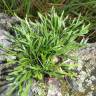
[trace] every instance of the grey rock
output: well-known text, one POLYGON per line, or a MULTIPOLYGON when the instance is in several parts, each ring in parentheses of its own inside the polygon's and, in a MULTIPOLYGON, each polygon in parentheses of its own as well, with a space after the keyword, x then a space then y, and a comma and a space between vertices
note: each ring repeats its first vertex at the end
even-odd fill
POLYGON ((77 70, 79 74, 78 74, 77 78, 71 79, 70 78, 69 82, 72 88, 76 91, 83 92, 87 92, 85 91, 89 90, 87 96, 93 96, 92 93, 93 95, 92 91, 96 90, 96 43, 92 43, 94 44, 89 44, 85 47, 78 50, 75 55, 79 58, 78 59, 77 63, 80 64, 81 67, 79 69, 79 65, 76 70, 77 70), (91 95, 88 95, 89 94, 91 95))
POLYGON ((90 91, 92 92, 88 92, 86 96, 93 96, 92 93, 94 92, 90 91))
MULTIPOLYGON (((2 43, 3 47, 8 48, 6 47, 10 47, 11 43, 10 41, 9 43, 7 36, 6 38, 6 34, 9 34, 9 31, 7 31, 11 28, 11 24, 16 22, 15 16, 14 18, 7 15, 8 14, 0 13, 0 46, 2 43)), ((0 74, 3 73, 1 71, 5 66, 2 62, 2 60, 9 59, 13 59, 16 57, 9 56, 11 57, 1 55, 2 54, 4 54, 6 52, 2 49, 0 49, 0 74)), ((0 96, 5 96, 5 92, 3 92, 4 91, 6 91, 4 90, 8 88, 8 87, 6 83, 6 81, 1 81, 2 77, 3 79, 4 77, 0 75, 0 92, 0 96), (4 83, 5 83, 3 87, 1 89, 1 85, 4 83), (1 90, 2 91, 2 95, 1 92, 1 90)))
MULTIPOLYGON (((11 17, 6 14, 2 13, 0 13, 0 44, 2 44, 5 48, 10 47, 11 43, 11 41, 10 43, 7 37, 6 38, 6 33, 8 36, 9 33, 9 29, 13 26, 11 25, 15 23, 20 21, 19 20, 16 16, 15 18, 15 16, 11 17)), ((4 56, 0 56, 0 59, 1 61, 7 58, 8 59, 15 59, 15 57, 9 56, 11 57, 4 56)), ((2 50, 0 50, 0 54, 6 53, 2 50)))
POLYGON ((57 79, 53 78, 51 78, 48 82, 48 92, 47 96, 62 96, 61 92, 60 83, 57 79))
POLYGON ((92 96, 96 96, 96 89, 93 93, 92 91, 92 96))
POLYGON ((0 13, 0 28, 6 30, 10 29, 11 25, 16 23, 20 21, 17 17, 14 17, 16 16, 11 17, 6 14, 2 13, 0 13))
MULTIPOLYGON (((0 29, 0 45, 4 45, 2 46, 5 47, 5 48, 10 46, 11 43, 8 41, 6 36, 4 35, 8 32, 2 29, 0 29)), ((0 56, 0 61, 5 60, 3 59, 7 58, 1 55, 0 56)), ((0 54, 6 53, 2 50, 0 50, 0 54)))

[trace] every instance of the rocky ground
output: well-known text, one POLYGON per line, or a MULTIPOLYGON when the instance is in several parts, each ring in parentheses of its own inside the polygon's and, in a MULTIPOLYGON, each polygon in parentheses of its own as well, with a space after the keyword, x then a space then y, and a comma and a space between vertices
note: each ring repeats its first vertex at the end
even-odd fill
MULTIPOLYGON (((74 55, 79 58, 78 59, 77 62, 75 62, 71 60, 70 59, 65 62, 72 64, 70 63, 78 63, 79 65, 75 70, 77 71, 78 75, 76 78, 72 79, 67 78, 66 80, 58 80, 54 78, 49 79, 47 83, 46 82, 47 86, 46 84, 48 91, 47 89, 47 94, 45 95, 50 96, 96 96, 96 43, 91 43, 93 44, 89 44, 85 47, 80 49, 76 52, 73 52, 75 53, 71 55, 74 55)), ((11 43, 7 41, 7 39, 5 35, 5 34, 8 33, 9 28, 10 30, 10 25, 17 22, 18 21, 16 17, 10 17, 3 13, 0 13, 0 43, 1 43, 5 46, 10 46, 11 43)), ((32 94, 35 93, 37 93, 41 95, 42 91, 43 92, 40 86, 39 87, 37 82, 34 82, 34 83, 29 94, 29 96, 33 96, 32 94)), ((5 67, 3 63, 1 61, 6 58, 9 58, 7 57, 0 56, 0 69, 1 71, 4 66, 5 67)), ((0 87, 0 91, 0 92, 6 89, 7 87, 6 85, 5 87, 0 87)), ((3 81, 0 81, 0 86, 3 84, 1 83, 7 83, 3 81)), ((0 49, 0 54, 5 52, 1 50, 0 49)), ((0 94, 0 96, 5 96, 4 93, 0 94)), ((2 77, 3 76, 0 76, 0 80, 2 77)), ((38 96, 39 95, 34 95, 34 96, 38 96)), ((46 88, 45 86, 43 89, 46 88)), ((1 75, 1 72, 0 73, 1 75)))
MULTIPOLYGON (((96 43, 91 43, 93 44, 89 44, 85 47, 78 50, 75 55, 76 55, 77 58, 78 56, 78 62, 77 62, 79 65, 77 69, 76 69, 78 73, 78 74, 77 78, 72 79, 68 80, 70 84, 74 91, 84 93, 84 96, 96 96, 96 43)), ((76 96, 78 96, 77 94, 76 96)))

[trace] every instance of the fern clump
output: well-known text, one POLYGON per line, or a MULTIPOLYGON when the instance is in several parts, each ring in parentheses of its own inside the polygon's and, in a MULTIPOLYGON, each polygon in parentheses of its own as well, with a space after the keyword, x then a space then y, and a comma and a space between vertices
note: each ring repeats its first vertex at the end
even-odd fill
POLYGON ((56 12, 52 8, 51 12, 44 16, 39 13, 39 15, 38 13, 40 19, 38 21, 34 22, 31 21, 26 18, 25 19, 25 20, 20 19, 21 23, 20 25, 17 25, 13 27, 14 33, 15 31, 15 36, 12 36, 8 35, 9 39, 12 43, 13 44, 9 47, 11 48, 4 48, 7 56, 14 56, 18 59, 8 60, 7 61, 6 65, 11 65, 18 64, 13 68, 15 69, 9 69, 11 70, 7 77, 7 79, 11 82, 10 85, 13 89, 12 91, 14 90, 18 90, 19 96, 28 96, 28 93, 30 88, 32 84, 32 79, 41 80, 43 80, 45 76, 53 77, 57 78, 61 78, 65 76, 73 77, 76 75, 73 70, 69 70, 71 66, 67 66, 63 61, 67 59, 68 59, 68 52, 72 51, 80 47, 80 43, 78 43, 75 41, 78 36, 82 36, 88 32, 89 24, 85 25, 83 20, 80 19, 80 15, 78 18, 70 19, 68 16, 64 17, 63 15, 64 13, 61 14, 61 16, 58 16, 56 12))

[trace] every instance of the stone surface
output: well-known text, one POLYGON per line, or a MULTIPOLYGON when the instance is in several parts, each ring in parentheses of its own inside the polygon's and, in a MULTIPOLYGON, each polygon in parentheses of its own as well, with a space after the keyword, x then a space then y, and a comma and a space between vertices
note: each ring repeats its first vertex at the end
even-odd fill
MULTIPOLYGON (((0 44, 2 44, 6 49, 6 47, 10 47, 11 43, 10 41, 9 43, 7 36, 6 38, 6 34, 9 34, 9 30, 11 27, 11 25, 17 22, 19 22, 19 20, 15 17, 11 17, 3 13, 0 13, 0 44)), ((5 59, 9 57, 0 56, 0 57, 1 62, 4 58, 5 59)), ((2 50, 0 50, 0 54, 3 54, 5 52, 2 50)), ((12 58, 14 57, 11 57, 8 59, 12 58)))
POLYGON ((13 24, 20 22, 18 21, 20 20, 16 17, 15 16, 11 17, 6 14, 2 13, 0 13, 0 28, 4 30, 6 30, 10 29, 12 23, 13 24))
POLYGON ((78 65, 78 68, 75 70, 79 73, 78 74, 77 78, 71 79, 69 79, 69 82, 72 88, 76 91, 82 92, 85 93, 83 92, 87 93, 86 96, 96 96, 96 50, 96 43, 92 43, 94 44, 88 44, 88 46, 84 48, 79 49, 75 55, 78 57, 78 62, 76 63, 80 64, 80 68, 78 65), (91 94, 91 95, 89 95, 87 94, 91 94), (92 95, 93 94, 95 94, 95 95, 92 95))
POLYGON ((50 78, 48 82, 48 92, 47 96, 62 96, 61 91, 61 87, 60 89, 61 84, 60 83, 57 79, 53 78, 50 78))
MULTIPOLYGON (((6 49, 6 47, 10 47, 11 43, 10 41, 9 43, 7 36, 6 38, 6 34, 10 33, 9 32, 8 30, 10 29, 11 25, 12 24, 16 22, 18 20, 14 18, 16 17, 11 17, 3 13, 0 13, 0 44, 2 44, 6 49)), ((10 58, 8 59, 12 58, 11 59, 14 57, 7 57, 9 56, 4 57, 6 56, 1 56, 1 54, 4 54, 5 53, 4 50, 2 50, 0 49, 0 96, 5 96, 4 91, 6 90, 7 86, 6 81, 2 79, 4 79, 4 76, 1 75, 2 74, 1 70, 6 66, 1 62, 4 60, 10 58), (2 83, 4 85, 5 86, 1 87, 2 83)))

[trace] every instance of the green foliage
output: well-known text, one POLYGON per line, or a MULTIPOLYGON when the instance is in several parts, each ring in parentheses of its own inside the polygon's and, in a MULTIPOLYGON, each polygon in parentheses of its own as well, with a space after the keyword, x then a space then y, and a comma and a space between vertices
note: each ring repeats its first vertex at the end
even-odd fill
POLYGON ((73 18, 74 17, 81 13, 82 15, 82 17, 85 21, 90 22, 91 22, 91 27, 93 30, 96 26, 96 0, 70 0, 67 2, 68 3, 64 5, 63 9, 64 9, 66 14, 70 14, 73 18))
POLYGON ((35 18, 37 18, 37 13, 38 11, 44 13, 42 12, 46 13, 53 5, 61 2, 63 0, 0 0, 0 8, 4 11, 8 13, 11 13, 12 16, 14 13, 14 12, 20 16, 23 17, 27 16, 26 15, 26 14, 30 17, 34 19, 35 18))
POLYGON ((71 65, 67 66, 64 62, 61 62, 58 64, 55 62, 54 57, 62 57, 63 59, 63 61, 67 59, 68 59, 68 52, 75 50, 81 46, 80 44, 75 41, 75 40, 78 36, 82 36, 88 32, 89 24, 85 25, 83 20, 80 19, 80 15, 78 18, 70 19, 68 16, 64 17, 63 18, 64 12, 59 17, 57 14, 54 10, 54 9, 50 10, 52 11, 45 16, 44 16, 39 13, 39 21, 33 22, 25 18, 25 20, 23 20, 19 18, 21 20, 21 24, 20 25, 16 25, 13 29, 14 30, 16 35, 15 37, 13 36, 8 35, 9 39, 12 43, 13 44, 9 47, 11 48, 4 48, 8 56, 14 56, 18 58, 19 59, 11 60, 7 60, 6 66, 17 64, 17 66, 13 69, 11 71, 8 75, 7 80, 11 81, 10 86, 15 89, 13 90, 18 89, 19 96, 28 96, 29 89, 32 82, 32 78, 38 80, 43 80, 46 75, 49 75, 49 77, 61 78, 65 76, 73 77, 77 75, 76 74, 75 72, 69 69, 73 66, 71 65))
POLYGON ((57 12, 61 14, 62 10, 64 10, 65 14, 66 16, 66 14, 70 14, 70 16, 74 18, 75 17, 79 15, 81 12, 82 16, 82 20, 83 19, 88 22, 91 22, 91 27, 93 30, 96 26, 96 10, 95 12, 96 6, 96 0, 0 0, 0 8, 13 15, 14 13, 14 12, 18 14, 19 16, 24 17, 26 16, 26 14, 33 19, 37 19, 38 18, 37 13, 38 11, 44 13, 48 12, 48 9, 49 11, 52 6, 53 6, 58 10, 60 10, 57 12))
POLYGON ((59 3, 65 0, 49 0, 49 2, 56 3, 54 4, 59 3))

